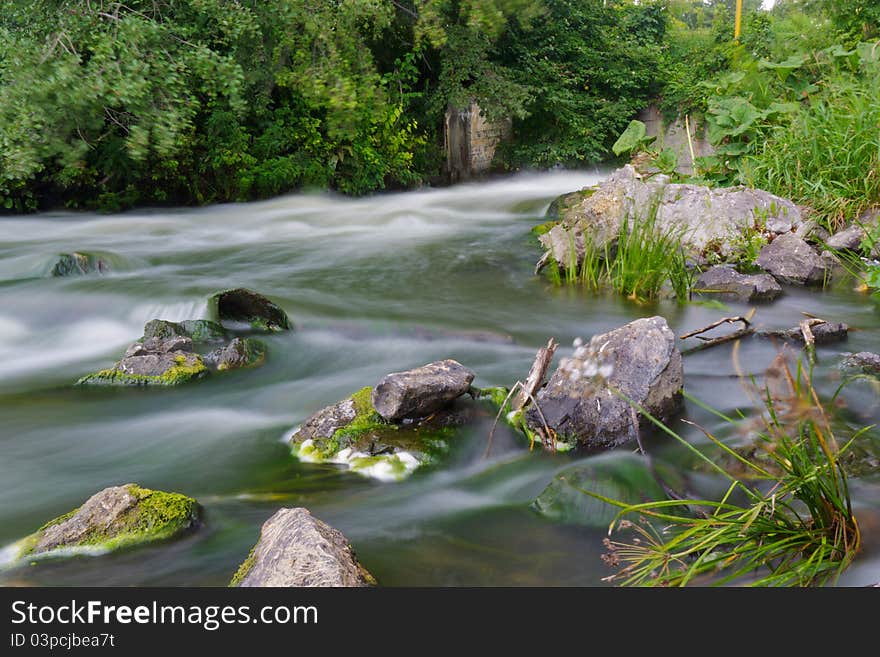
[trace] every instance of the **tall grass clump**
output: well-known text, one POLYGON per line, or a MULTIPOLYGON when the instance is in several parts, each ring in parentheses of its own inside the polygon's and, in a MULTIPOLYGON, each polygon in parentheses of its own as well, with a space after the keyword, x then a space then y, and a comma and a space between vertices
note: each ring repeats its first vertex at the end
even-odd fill
POLYGON ((880 65, 874 63, 872 71, 867 70, 861 75, 839 74, 823 81, 823 90, 812 95, 809 102, 793 115, 791 121, 770 131, 754 154, 744 157, 740 163, 740 171, 746 183, 812 207, 829 228, 836 229, 868 207, 880 204, 880 65))
MULTIPOLYGON (((681 301, 688 300, 692 279, 692 272, 687 268, 681 232, 673 229, 661 229, 657 223, 657 204, 650 207, 645 219, 636 219, 628 215, 621 223, 616 239, 607 241, 602 245, 596 245, 589 235, 584 235, 584 255, 579 265, 574 261, 566 264, 566 282, 580 284, 595 290, 608 288, 633 300, 642 301, 654 299, 660 296, 667 284, 676 298, 681 301)), ((569 252, 576 253, 573 247, 569 252)))
MULTIPOLYGON (((706 431, 707 438, 739 467, 737 476, 664 425, 657 424, 731 483, 721 501, 675 499, 631 505, 588 491, 583 492, 621 508, 611 528, 634 531, 630 541, 605 540, 610 552, 603 558, 619 571, 607 579, 628 586, 684 586, 691 583, 722 585, 734 582, 755 586, 812 586, 835 582, 860 549, 859 527, 852 510, 847 479, 840 459, 852 442, 870 427, 858 431, 841 447, 835 439, 828 416, 806 372, 798 365, 795 375, 781 357, 775 362, 786 390, 783 395, 765 389, 764 408, 754 430, 756 448, 748 458, 706 431)), ((729 422, 736 422, 715 412, 729 422)))

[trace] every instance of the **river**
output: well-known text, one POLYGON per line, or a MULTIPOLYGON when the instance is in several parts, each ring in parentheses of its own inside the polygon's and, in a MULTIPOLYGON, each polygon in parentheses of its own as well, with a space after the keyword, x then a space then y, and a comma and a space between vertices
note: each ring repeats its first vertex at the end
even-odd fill
MULTIPOLYGON (((116 215, 58 212, 0 219, 0 546, 12 543, 107 486, 130 482, 195 496, 205 508, 205 527, 181 540, 110 555, 44 561, 0 570, 1 585, 225 586, 258 537, 260 525, 280 506, 304 506, 348 536, 362 562, 383 585, 472 586, 604 586, 610 571, 602 561, 604 528, 557 524, 538 515, 528 505, 560 469, 590 456, 537 453, 504 428, 498 430, 490 457, 482 458, 492 418, 489 414, 461 433, 446 463, 399 482, 378 482, 329 464, 302 464, 292 457, 282 438, 313 412, 392 372, 444 358, 454 358, 477 372, 476 385, 508 385, 525 377, 536 350, 552 336, 561 343, 556 359, 572 351, 572 342, 641 317, 662 314, 677 335, 748 307, 660 302, 649 306, 553 285, 532 271, 539 252, 530 231, 555 196, 601 180, 602 172, 549 172, 435 189, 349 199, 327 194, 290 195, 263 202, 188 209, 132 211, 116 215), (206 316, 208 295, 230 287, 249 287, 271 297, 288 312, 297 330, 265 338, 270 352, 266 364, 172 389, 110 389, 71 386, 82 375, 113 364, 151 318, 181 320, 206 316), (45 276, 54 255, 75 250, 105 253, 112 270, 102 275, 56 278, 45 276)), ((808 312, 856 327, 846 343, 819 347, 815 379, 820 391, 831 394, 839 381, 838 356, 845 351, 880 351, 880 315, 876 304, 845 281, 824 292, 791 290, 773 305, 759 307, 756 322, 773 327, 792 327, 808 312)), ((685 356, 685 389, 726 413, 754 404, 737 374, 729 345, 685 356)), ((853 495, 864 534, 864 550, 839 583, 854 586, 880 582, 880 475, 854 478, 853 495)), ((878 421, 877 390, 864 381, 847 387, 844 429, 878 421)), ((759 378, 777 351, 770 341, 750 340, 739 347, 740 367, 759 378)), ((724 424, 690 402, 683 414, 724 435, 724 424)), ((692 466, 668 440, 656 439, 651 448, 688 468, 692 466)), ((880 442, 873 431, 861 439, 860 449, 876 462, 880 442)), ((688 440, 704 441, 696 428, 679 425, 688 440)))

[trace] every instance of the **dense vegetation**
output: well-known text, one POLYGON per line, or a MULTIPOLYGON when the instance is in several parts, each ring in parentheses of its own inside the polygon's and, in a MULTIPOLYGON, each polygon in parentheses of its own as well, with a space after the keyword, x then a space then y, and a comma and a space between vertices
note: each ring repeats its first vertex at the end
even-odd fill
POLYGON ((779 0, 772 12, 758 10, 758 0, 746 0, 741 42, 733 42, 733 0, 484 0, 130 0, 6 0, 0 19, 0 207, 16 212, 55 205, 117 209, 137 204, 182 204, 255 199, 313 186, 355 194, 435 180, 442 166, 442 117, 448 105, 463 107, 475 99, 488 117, 513 117, 513 136, 495 158, 498 168, 573 166, 610 159, 612 143, 638 111, 655 98, 667 115, 705 115, 710 137, 721 147, 717 157, 700 163, 699 176, 719 185, 745 181, 811 204, 832 221, 880 201, 877 167, 878 71, 878 3, 874 0, 779 0))

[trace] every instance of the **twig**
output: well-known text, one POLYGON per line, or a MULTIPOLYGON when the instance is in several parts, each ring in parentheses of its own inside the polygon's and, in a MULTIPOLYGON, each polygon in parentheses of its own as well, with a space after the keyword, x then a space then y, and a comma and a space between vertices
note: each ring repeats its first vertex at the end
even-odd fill
POLYGON ((804 339, 806 353, 811 364, 815 364, 815 337, 811 329, 813 325, 826 323, 825 320, 812 316, 810 318, 802 320, 799 325, 801 333, 804 339))
POLYGON ((512 402, 512 410, 517 411, 521 410, 526 404, 529 398, 532 398, 543 385, 545 376, 558 345, 551 336, 546 346, 539 349, 534 360, 525 383, 522 387, 520 393, 512 402))
POLYGON ((746 317, 740 316, 733 317, 727 317, 716 321, 700 329, 689 332, 680 336, 682 340, 704 333, 725 323, 729 323, 742 322, 746 328, 751 327, 751 322, 746 317))
POLYGON ((704 342, 681 352, 682 356, 688 355, 706 349, 751 335, 755 333, 755 328, 750 326, 736 331, 730 334, 707 340, 704 342))

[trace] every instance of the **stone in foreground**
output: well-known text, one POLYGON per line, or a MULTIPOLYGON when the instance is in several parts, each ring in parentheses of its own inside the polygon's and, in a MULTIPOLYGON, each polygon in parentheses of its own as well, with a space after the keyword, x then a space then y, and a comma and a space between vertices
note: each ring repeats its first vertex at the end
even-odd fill
POLYGON ((100 554, 141 544, 173 538, 198 525, 201 509, 195 500, 181 494, 149 490, 133 483, 104 489, 91 497, 79 508, 47 523, 37 531, 17 544, 19 558, 31 558, 39 555, 64 556, 75 554, 100 554))
MULTIPOLYGON (((577 348, 572 357, 564 358, 546 386, 539 391, 536 401, 549 428, 555 432, 557 440, 588 450, 607 449, 631 443, 637 439, 640 425, 648 422, 624 396, 661 421, 667 420, 679 409, 682 398, 683 372, 681 355, 675 344, 675 337, 664 318, 656 316, 637 320, 601 335, 594 336, 587 345, 577 348)), ((544 421, 532 403, 526 413, 527 427, 537 433, 544 433, 544 421)))
POLYGON ((200 356, 192 351, 193 345, 191 338, 175 337, 166 339, 152 338, 131 345, 121 360, 112 367, 86 376, 80 379, 76 384, 107 385, 157 386, 173 386, 182 384, 206 375, 208 370, 200 356))
POLYGON ((769 273, 780 282, 796 285, 822 285, 830 278, 831 270, 827 261, 822 259, 808 243, 793 233, 787 233, 779 236, 762 249, 756 260, 756 264, 769 273))
POLYGON ((255 331, 266 332, 275 332, 287 330, 291 330, 293 326, 284 310, 270 300, 256 292, 243 288, 237 288, 216 293, 209 299, 209 306, 213 315, 221 322, 229 323, 232 328, 245 327, 255 331))
POLYGON ((290 443, 293 455, 303 462, 340 464, 359 474, 385 481, 397 481, 406 477, 419 467, 432 463, 449 449, 448 442, 454 432, 454 426, 465 421, 467 417, 466 411, 452 407, 439 412, 428 422, 415 420, 399 424, 387 421, 378 414, 370 401, 372 389, 367 386, 350 397, 325 408, 310 416, 291 436, 290 443))
POLYGON ((371 401, 377 412, 386 420, 395 421, 405 418, 417 418, 426 417, 441 409, 468 391, 476 374, 453 359, 441 360, 407 371, 388 374, 373 389, 371 401))
POLYGON ((315 517, 305 508, 282 508, 263 524, 259 540, 230 582, 230 586, 247 587, 353 587, 374 586, 376 582, 372 575, 359 563, 349 542, 343 534, 315 517))
POLYGON ((700 275, 695 285, 695 290, 704 293, 710 293, 712 297, 727 300, 736 300, 745 302, 772 301, 783 294, 783 289, 770 274, 745 275, 738 272, 731 266, 715 266, 700 275))
POLYGON ((841 363, 841 369, 852 372, 856 372, 876 376, 880 376, 880 354, 864 351, 855 353, 847 354, 841 363))

